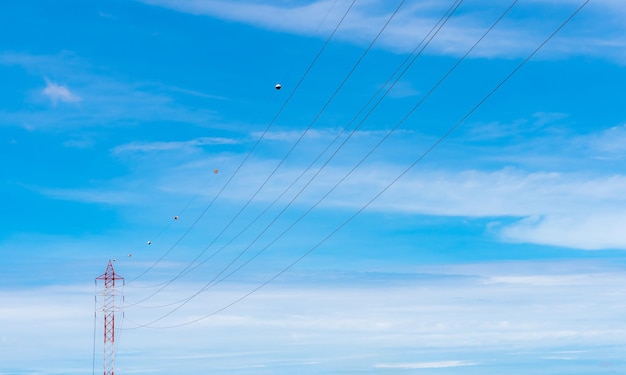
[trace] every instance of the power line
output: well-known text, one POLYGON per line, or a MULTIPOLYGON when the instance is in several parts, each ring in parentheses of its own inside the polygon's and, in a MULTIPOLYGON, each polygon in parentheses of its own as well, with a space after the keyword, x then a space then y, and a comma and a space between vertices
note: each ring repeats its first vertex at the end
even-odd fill
POLYGON ((368 207, 426 157, 463 123, 490 98, 555 36, 566 25, 588 4, 590 0, 586 0, 564 21, 518 65, 473 107, 456 123, 450 128, 412 163, 363 206, 314 246, 276 274, 246 294, 232 302, 216 310, 211 313, 187 322, 175 325, 158 327, 150 326, 168 315, 141 326, 142 327, 148 327, 157 329, 174 328, 191 324, 215 315, 240 302, 256 292, 282 275, 318 248, 368 207))
MULTIPOLYGON (((159 320, 164 318, 181 308, 192 299, 206 290, 221 282, 239 270, 267 249, 307 215, 329 195, 344 180, 358 167, 358 165, 328 192, 322 198, 272 241, 256 254, 223 278, 216 280, 236 262, 253 245, 301 194, 319 174, 321 171, 347 142, 347 138, 307 183, 289 203, 243 251, 233 260, 216 276, 197 292, 190 296, 176 302, 165 305, 155 307, 155 308, 166 307, 173 305, 180 304, 165 315, 160 317, 159 320)), ((450 7, 416 47, 408 57, 414 57, 384 94, 356 128, 352 130, 351 137, 398 81, 448 21, 460 6, 463 0, 455 0, 450 7)), ((406 59, 391 76, 389 80, 396 74, 408 59, 406 59)), ((374 150, 372 150, 359 164, 363 162, 374 150)), ((501 16, 500 20, 507 13, 510 8, 501 16)), ((390 133, 401 124, 399 124, 388 133, 390 133)), ((472 47, 476 46, 482 38, 472 47)), ((376 146, 377 148, 384 140, 376 146)), ((228 245, 227 243, 220 251, 228 245)), ((489 32, 493 27, 486 31, 489 32)), ((309 168, 316 162, 314 161, 309 168)), ((154 296, 155 293, 147 298, 154 296)), ((378 94, 378 91, 372 99, 378 94)), ((324 152, 317 158, 321 157, 324 152)), ((359 116, 357 115, 353 120, 359 116)))
MULTIPOLYGON (((405 67, 402 72, 388 88, 384 94, 356 128, 352 130, 350 135, 318 170, 314 175, 297 194, 249 245, 198 292, 190 296, 175 302, 164 305, 151 307, 154 308, 160 308, 174 305, 181 304, 176 310, 204 291, 212 286, 214 281, 225 272, 248 250, 291 205, 319 174, 322 170, 346 143, 349 138, 353 135, 404 74, 421 54, 456 11, 464 0, 455 0, 438 21, 427 34, 387 80, 386 84, 391 80, 406 63, 409 59, 411 60, 405 67)), ((275 204, 319 159, 341 135, 342 131, 327 147, 291 185, 269 206, 255 219, 225 245, 216 252, 195 267, 196 268, 210 259, 230 244, 275 204)), ((259 255, 283 235, 286 231, 276 238, 266 247, 242 265, 217 282, 218 283, 230 276, 259 255)), ((344 129, 344 131, 350 126, 375 98, 385 85, 383 85, 379 90, 368 102, 344 129)), ((295 222, 287 229, 289 230, 322 201, 320 200, 295 222)), ((149 299, 165 288, 163 287, 158 290, 147 297, 130 306, 137 305, 149 299)), ((214 240, 200 255, 207 251, 209 247, 213 244, 214 240)), ((403 3, 400 3, 394 14, 399 10, 403 3)), ((181 273, 172 280, 172 282, 179 278, 181 273)), ((198 258, 185 268, 189 268, 198 258)), ((331 189, 322 199, 332 192, 331 189)), ((376 38, 378 38, 383 31, 381 30, 376 38)), ((369 50, 375 41, 370 44, 369 50)), ((361 60, 365 55, 363 53, 361 60)))

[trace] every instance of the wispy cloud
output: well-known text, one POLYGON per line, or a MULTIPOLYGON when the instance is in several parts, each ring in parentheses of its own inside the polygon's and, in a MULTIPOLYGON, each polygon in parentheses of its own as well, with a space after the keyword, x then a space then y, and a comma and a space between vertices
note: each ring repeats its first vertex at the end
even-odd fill
POLYGON ((31 186, 26 188, 53 199, 89 203, 116 205, 121 205, 125 204, 136 203, 140 201, 141 195, 134 192, 123 190, 117 190, 113 187, 97 188, 64 188, 36 187, 31 186))
POLYGON ((593 134, 581 140, 583 143, 588 145, 597 158, 619 159, 626 157, 626 125, 620 125, 605 130, 597 134, 593 134))
POLYGON ((303 135, 304 131, 284 130, 285 131, 278 130, 274 130, 263 133, 264 132, 252 132, 251 135, 253 139, 258 139, 262 136, 264 140, 273 141, 289 142, 290 143, 296 142, 299 138, 303 137, 304 140, 318 140, 322 139, 327 140, 332 139, 331 137, 335 136, 339 130, 334 131, 329 129, 325 130, 320 130, 310 129, 303 135))
POLYGON ((170 91, 182 93, 187 95, 194 96, 207 99, 221 100, 225 100, 228 99, 222 96, 221 96, 209 94, 202 92, 201 92, 194 90, 185 89, 177 87, 169 86, 163 86, 164 90, 168 90, 170 91))
MULTIPOLYGON (((143 82, 128 82, 117 79, 108 74, 102 74, 98 67, 70 53, 61 53, 57 55, 32 55, 21 53, 2 53, 0 57, 0 64, 21 66, 28 74, 45 77, 51 76, 58 77, 68 83, 62 85, 50 79, 46 79, 47 86, 36 94, 50 100, 53 105, 61 103, 80 103, 80 105, 58 107, 53 110, 41 106, 22 111, 0 112, 0 118, 4 124, 26 127, 30 129, 62 128, 69 129, 84 127, 109 126, 168 121, 207 126, 215 121, 215 112, 209 109, 190 108, 177 102, 171 94, 185 89, 167 89, 161 85, 143 82), (80 96, 75 93, 80 92, 80 96)), ((193 92, 197 95, 204 94, 193 92)))
POLYGON ((74 103, 79 102, 83 99, 71 92, 67 87, 50 81, 51 80, 46 79, 46 87, 43 89, 42 94, 48 97, 55 107, 59 102, 68 103, 74 103))
MULTIPOLYGON (((537 243, 583 249, 626 248, 626 235, 620 226, 626 219, 623 213, 626 209, 626 175, 620 175, 591 177, 586 174, 547 172, 531 172, 524 170, 506 168, 495 171, 423 171, 410 175, 396 183, 388 192, 372 204, 368 209, 378 212, 441 216, 452 216, 491 219, 491 224, 484 229, 505 241, 537 243)), ((356 211, 396 176, 398 166, 378 165, 357 171, 322 202, 322 207, 356 211)), ((240 177, 245 183, 232 185, 221 195, 231 201, 247 200, 271 170, 271 164, 249 162, 240 177)), ((329 167, 307 189, 292 206, 291 211, 306 208, 315 202, 347 172, 345 168, 329 167)), ((271 202, 286 184, 302 173, 300 169, 282 168, 257 196, 258 201, 271 202)), ((206 174, 207 166, 203 165, 168 174, 176 178, 160 181, 162 191, 192 193, 182 181, 194 181, 190 176, 206 174)), ((208 196, 213 193, 210 189, 203 192, 208 196)))
POLYGON ((469 366, 473 366, 479 364, 475 362, 463 361, 441 361, 437 362, 428 362, 408 363, 386 364, 379 364, 375 366, 375 368, 394 369, 399 369, 403 370, 412 369, 421 369, 444 368, 469 366))
POLYGON ((104 18, 106 18, 114 20, 118 19, 113 15, 105 12, 104 12, 100 10, 98 12, 98 16, 104 18))
MULTIPOLYGON (((626 248, 626 236, 620 225, 626 218, 623 213, 626 209, 626 175, 611 170, 606 175, 599 170, 591 172, 566 172, 508 167, 492 170, 471 169, 459 170, 431 169, 415 170, 397 182, 382 196, 369 207, 369 211, 418 215, 449 216, 490 219, 490 223, 484 230, 504 241, 511 242, 534 243, 582 249, 626 248)), ((194 196, 199 193, 198 176, 208 176, 217 166, 226 173, 235 169, 233 164, 240 156, 231 156, 229 160, 221 159, 204 146, 233 144, 234 140, 218 138, 199 138, 186 141, 133 143, 120 145, 112 149, 113 154, 132 156, 139 153, 150 153, 156 158, 152 164, 159 166, 159 173, 148 186, 157 197, 164 193, 194 196), (158 157, 162 152, 175 150, 195 150, 197 154, 187 154, 183 165, 179 158, 158 157)), ((401 166, 392 160, 365 165, 357 170, 321 203, 321 207, 339 209, 343 212, 360 208, 400 173, 401 166)), ((60 199, 100 202, 124 202, 118 197, 131 197, 136 194, 141 195, 147 184, 137 180, 111 184, 109 188, 97 188, 92 191, 55 189, 44 191, 46 195, 60 199)), ((247 201, 274 168, 276 161, 251 158, 240 171, 238 177, 222 194, 222 198, 231 201, 247 201)), ((351 165, 334 162, 327 167, 292 205, 290 211, 305 209, 315 202, 347 173, 351 165)), ((301 165, 284 165, 255 197, 258 202, 271 202, 292 181, 302 173, 301 165)), ((208 197, 215 193, 214 186, 202 188, 202 197, 208 197)), ((295 133, 276 133, 276 139, 292 138, 295 133)), ((586 137, 587 144, 593 144, 596 134, 586 137)), ((289 195, 294 194, 302 180, 289 195)), ((311 171, 305 178, 313 176, 311 171)))
MULTIPOLYGON (((118 367, 136 370, 148 368, 174 369, 184 361, 188 374, 214 373, 225 374, 235 361, 240 368, 261 366, 272 368, 315 363, 315 371, 340 373, 344 370, 407 370, 473 367, 518 366, 521 360, 531 363, 546 357, 586 358, 599 361, 619 355, 624 343, 623 315, 626 311, 622 289, 623 271, 597 262, 595 271, 571 268, 589 267, 594 263, 587 260, 577 266, 556 261, 465 265, 463 272, 477 277, 472 281, 438 283, 436 279, 417 279, 395 285, 377 277, 375 284, 304 285, 287 280, 282 284, 271 284, 235 306, 198 323, 173 329, 158 330, 142 329, 119 332, 118 367), (579 281, 575 286, 556 283, 483 283, 496 273, 503 279, 531 277, 551 279, 555 270, 579 281), (445 351, 429 359, 433 347, 445 351), (515 352, 535 353, 526 357, 516 356, 515 352), (282 353, 279 360, 267 353, 282 353), (206 336, 222 338, 207 341, 206 336), (167 345, 175 339, 179 345, 167 345), (586 352, 574 351, 582 347, 586 352)), ((43 363, 51 358, 91 358, 94 316, 93 285, 84 283, 79 286, 69 285, 1 291, 0 320, 3 324, 3 350, 7 355, 3 365, 23 366, 32 363, 32 346, 44 350, 37 356, 43 363)), ((183 323, 210 313, 249 292, 257 283, 223 285, 198 298, 160 324, 183 323)), ((149 301, 157 305, 177 300, 196 291, 202 285, 181 281, 149 301)), ((169 309, 144 309, 126 306, 124 316, 119 322, 123 328, 133 328, 133 321, 142 322, 159 316, 169 309)), ((124 291, 128 305, 152 290, 127 286, 124 291)), ((137 267, 129 261, 117 270, 127 278, 137 267)), ((439 264, 436 273, 440 275, 461 270, 439 264)))
POLYGON ((136 142, 120 145, 113 148, 112 151, 115 154, 119 154, 133 152, 151 152, 170 151, 175 150, 200 148, 204 146, 217 145, 231 145, 241 142, 235 139, 215 137, 204 137, 186 141, 154 142, 136 142))
MULTIPOLYGON (((140 0, 145 3, 196 15, 206 15, 251 24, 260 27, 284 32, 313 35, 331 7, 333 1, 325 0, 300 5, 286 4, 262 4, 255 2, 235 2, 219 0, 204 1, 140 0)), ((504 22, 475 52, 475 56, 496 57, 516 57, 524 54, 571 13, 579 1, 560 2, 559 11, 555 11, 553 1, 540 0, 524 4, 523 10, 504 22), (552 15, 553 19, 546 21, 546 14, 552 15)), ((585 25, 584 31, 566 30, 550 46, 551 54, 562 55, 588 54, 613 58, 623 62, 626 57, 619 47, 625 45, 622 37, 624 25, 616 15, 626 13, 623 3, 609 0, 596 2, 575 20, 585 25)), ((504 8, 503 4, 492 1, 481 1, 463 5, 458 16, 443 29, 431 46, 433 52, 448 55, 462 54, 480 35, 504 8)), ((447 5, 440 2, 422 1, 405 6, 381 39, 381 45, 386 48, 404 52, 410 51, 443 13, 447 5)), ((337 38, 361 44, 373 36, 386 19, 384 12, 389 5, 378 0, 358 4, 343 25, 337 38)), ((329 30, 348 4, 337 8, 323 28, 329 30)))
MULTIPOLYGON (((610 212, 591 211, 587 213, 563 215, 547 215, 539 217, 530 217, 501 228, 501 234, 502 238, 509 241, 524 243, 535 243, 558 246, 590 250, 605 249, 626 249, 626 234, 623 224, 626 220, 626 214, 610 212)), ((624 210, 624 206, 620 204, 620 210, 624 210)))

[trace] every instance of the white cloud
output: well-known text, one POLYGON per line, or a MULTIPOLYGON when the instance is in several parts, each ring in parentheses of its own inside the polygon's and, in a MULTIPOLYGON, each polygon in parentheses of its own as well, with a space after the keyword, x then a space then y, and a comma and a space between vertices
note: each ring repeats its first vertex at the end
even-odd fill
MULTIPOLYGON (((533 172, 524 169, 505 168, 494 171, 464 170, 458 171, 416 170, 400 180, 367 209, 379 213, 488 218, 493 222, 485 229, 506 242, 534 243, 583 249, 626 248, 626 235, 622 227, 626 217, 626 174, 591 175, 585 173, 533 172)), ((167 201, 172 200, 157 197, 192 197, 200 194, 195 204, 199 208, 215 195, 221 178, 208 185, 204 185, 217 167, 226 175, 235 169, 239 156, 220 161, 200 152, 198 161, 160 158, 154 160, 150 165, 158 165, 158 173, 147 170, 134 180, 114 181, 90 189, 37 189, 41 193, 54 198, 98 203, 125 204, 131 202, 139 205, 142 200, 136 198, 144 196, 149 190, 153 200, 167 201)), ((321 203, 320 209, 339 209, 335 218, 338 219, 360 208, 397 176, 399 169, 397 165, 379 163, 360 168, 321 203)), ((225 202, 246 202, 275 167, 273 162, 250 159, 240 171, 238 176, 220 196, 225 202)), ((292 205, 289 211, 292 215, 316 202, 347 173, 347 168, 334 165, 326 168, 292 205)), ((271 203, 302 171, 301 166, 288 165, 278 170, 256 198, 257 202, 271 203)), ((115 149, 115 153, 159 151, 199 147, 214 141, 205 139, 185 142, 172 142, 122 145, 115 149)), ((315 169, 304 176, 276 207, 282 207, 313 175, 315 169)))
MULTIPOLYGON (((507 241, 544 244, 582 249, 626 248, 626 232, 623 227, 626 217, 623 213, 626 209, 626 175, 594 176, 583 174, 532 172, 509 169, 494 172, 472 171, 462 171, 455 173, 416 173, 390 189, 388 193, 373 205, 373 209, 384 211, 394 210, 434 215, 482 217, 521 217, 525 219, 511 224, 491 227, 507 241)), ((350 198, 346 193, 339 198, 345 202, 350 198)), ((354 180, 352 184, 363 184, 363 178, 354 180)))
POLYGON ((438 362, 427 362, 409 363, 387 364, 379 364, 375 366, 376 368, 395 369, 401 369, 405 370, 410 369, 421 369, 442 368, 457 367, 470 366, 474 366, 479 364, 475 362, 463 361, 440 361, 438 362))
MULTIPOLYGON (((228 19, 260 25, 274 29, 287 30, 299 30, 309 32, 313 32, 333 5, 333 1, 322 1, 296 6, 283 7, 272 4, 232 2, 222 1, 206 1, 202 2, 192 1, 147 0, 147 4, 172 8, 179 11, 199 15, 212 15, 228 19)), ((337 8, 332 18, 339 18, 339 12, 343 13, 347 8, 343 6, 337 8)))
POLYGON ((316 142, 325 141, 323 142, 329 141, 336 137, 340 130, 338 129, 329 129, 319 130, 309 128, 306 132, 303 130, 270 130, 266 132, 259 132, 255 131, 250 134, 252 139, 258 139, 263 135, 263 140, 270 141, 278 141, 292 144, 301 139, 304 141, 311 141, 316 142))
MULTIPOLYGON (((626 235, 621 225, 626 219, 626 175, 613 172, 608 175, 597 172, 566 172, 534 171, 506 167, 495 171, 417 169, 403 177, 369 207, 368 211, 422 215, 488 218, 493 222, 485 229, 504 241, 541 244, 591 250, 613 248, 626 249, 626 235)), ((35 189, 51 198, 110 204, 141 204, 141 198, 149 191, 154 199, 163 201, 166 194, 177 198, 199 196, 195 204, 200 207, 215 194, 219 182, 201 186, 212 176, 214 168, 220 168, 220 177, 236 169, 240 154, 221 159, 200 148, 207 145, 228 143, 234 140, 208 137, 178 142, 131 143, 118 146, 111 151, 116 154, 151 153, 152 160, 149 165, 158 166, 158 171, 145 170, 132 181, 111 181, 96 187, 72 189, 40 188, 35 189), (186 150, 201 150, 197 158, 172 159, 160 151, 186 150)), ((396 164, 377 162, 356 170, 350 177, 322 202, 320 209, 339 209, 337 219, 361 207, 398 175, 402 169, 396 164)), ((238 176, 220 196, 226 202, 246 202, 274 168, 277 161, 263 161, 250 158, 238 176)), ((328 166, 292 205, 288 214, 308 208, 346 174, 349 166, 334 163, 328 166)), ((272 202, 302 171, 302 165, 283 165, 255 198, 257 202, 272 202)), ((284 205, 312 175, 315 169, 307 174, 282 200, 284 205)), ((278 132, 276 139, 283 139, 278 132)))
MULTIPOLYGON (((626 248, 626 232, 622 229, 626 218, 626 176, 617 174, 608 176, 590 176, 586 174, 546 172, 532 172, 506 168, 491 172, 472 170, 451 172, 437 171, 417 172, 406 176, 395 184, 389 191, 371 205, 370 210, 389 213, 400 212, 426 215, 486 218, 499 217, 520 218, 524 219, 510 224, 493 225, 490 229, 507 241, 537 243, 583 249, 626 248)), ((345 207, 351 209, 359 208, 391 181, 398 172, 396 168, 388 165, 378 165, 364 168, 355 173, 323 202, 324 207, 345 207)), ((346 171, 338 168, 328 168, 313 185, 313 189, 305 193, 298 201, 299 205, 308 206, 332 186, 346 171)), ((229 192, 248 197, 250 192, 234 188, 229 192)), ((273 195, 261 194, 260 199, 272 199, 273 195)), ((283 175, 278 175, 277 180, 291 180, 283 175)))
POLYGON ((221 96, 209 94, 206 93, 193 90, 185 89, 173 86, 163 86, 163 89, 169 91, 182 93, 188 95, 207 99, 222 100, 227 100, 227 98, 221 96))
POLYGON ((186 141, 154 142, 136 142, 120 145, 112 149, 113 154, 118 154, 132 152, 155 152, 199 148, 203 146, 216 145, 230 145, 239 143, 238 140, 228 138, 212 137, 203 137, 186 141))
POLYGON ((588 136, 587 138, 582 140, 584 143, 588 144, 595 157, 611 159, 622 158, 626 155, 626 125, 620 125, 607 129, 600 133, 588 136))
MULTIPOLYGON (((563 214, 614 213, 621 212, 626 205, 626 175, 600 176, 593 177, 586 174, 547 172, 531 172, 509 168, 491 172, 474 170, 450 172, 415 172, 392 187, 387 194, 376 203, 376 209, 389 209, 426 214, 483 217, 495 216, 539 216, 553 214, 563 214)), ((378 173, 381 178, 380 186, 390 179, 391 172, 381 172, 384 168, 377 168, 378 173)), ((364 184, 367 174, 360 174, 350 184, 364 184)), ((369 182, 370 187, 376 183, 369 182)))
POLYGON ((567 286, 572 287, 586 285, 592 280, 588 279, 594 275, 590 274, 582 274, 548 275, 513 275, 515 274, 503 276, 499 275, 490 276, 484 281, 487 283, 495 283, 518 284, 539 287, 546 287, 567 286))
POLYGON ((100 10, 99 12, 98 10, 98 16, 103 17, 101 18, 106 18, 114 20, 117 20, 117 17, 113 16, 112 14, 106 13, 100 10))
MULTIPOLYGON (((534 243, 590 250, 607 249, 626 249, 626 231, 623 226, 626 221, 626 214, 592 211, 587 214, 557 215, 549 215, 542 217, 531 217, 505 227, 501 231, 502 238, 509 241, 524 243, 534 243)), ((626 207, 620 206, 621 211, 626 207)))
MULTIPOLYGON (((190 108, 180 104, 174 100, 172 93, 184 91, 184 89, 168 87, 150 82, 125 82, 117 80, 106 74, 100 74, 97 67, 69 53, 61 53, 57 55, 32 55, 17 53, 2 53, 0 57, 0 64, 20 66, 30 74, 38 76, 48 76, 63 77, 71 81, 72 89, 46 79, 47 86, 36 94, 49 99, 54 106, 60 103, 80 103, 80 105, 67 108, 29 110, 8 112, 0 112, 0 120, 5 124, 22 126, 32 130, 47 128, 67 128, 124 125, 161 121, 182 122, 195 125, 206 126, 215 122, 215 112, 209 109, 190 108), (83 101, 75 92, 77 90, 90 100, 83 101)), ((195 95, 208 95, 194 92, 195 95)))
POLYGON ((400 81, 393 85, 393 89, 389 92, 388 96, 395 98, 405 98, 414 97, 423 94, 418 90, 417 90, 411 82, 405 81, 400 81))
POLYGON ((101 188, 86 188, 82 189, 78 188, 67 189, 61 188, 31 188, 34 190, 45 196, 54 199, 90 203, 113 205, 123 205, 140 202, 142 197, 141 193, 127 192, 129 191, 101 188))
MULTIPOLYGON (((367 371, 373 368, 395 370, 518 365, 521 358, 515 352, 537 353, 523 359, 531 363, 548 356, 602 360, 616 355, 625 343, 623 323, 626 306, 623 297, 623 269, 616 273, 613 267, 585 260, 575 264, 556 261, 470 264, 463 267, 440 265, 427 270, 434 278, 419 277, 421 269, 415 269, 416 278, 399 284, 375 277, 375 283, 340 283, 302 285, 289 280, 269 286, 222 313, 189 326, 160 330, 142 329, 120 331, 117 365, 119 371, 158 367, 163 371, 177 369, 187 374, 213 373, 224 374, 236 364, 242 368, 266 367, 285 374, 303 363, 314 364, 319 372, 341 373, 345 369, 367 371), (495 274, 504 280, 529 277, 548 279, 562 277, 578 280, 574 287, 566 283, 547 283, 487 282, 495 274), (459 272, 471 277, 440 283, 437 277, 459 272), (594 263, 597 268, 593 272, 579 267, 590 268, 594 263), (585 352, 571 350, 585 347, 585 352)), ((91 365, 94 285, 86 282, 78 286, 26 287, 1 291, 0 322, 4 328, 0 344, 6 357, 1 365, 19 367, 47 363, 54 368, 59 357, 75 366, 91 365)), ((247 283, 223 285, 198 298, 169 318, 159 323, 165 326, 201 317, 245 294, 259 284, 247 283)), ((157 305, 177 300, 196 291, 201 285, 181 281, 149 301, 157 305)), ((166 309, 144 309, 126 308, 123 328, 133 328, 133 321, 144 322, 162 314, 166 309)), ((128 305, 152 290, 127 286, 124 291, 128 305)), ((127 263, 116 270, 129 278, 133 266, 127 263)), ((94 277, 104 270, 97 268, 94 277)))
POLYGON ((43 89, 42 94, 48 97, 54 106, 56 106, 58 102, 69 103, 73 103, 80 102, 82 99, 76 95, 69 91, 67 87, 50 81, 46 78, 46 87, 43 89))
MULTIPOLYGON (((331 6, 333 1, 317 1, 299 5, 280 3, 237 2, 220 0, 201 1, 189 0, 176 1, 168 0, 139 0, 145 3, 196 15, 206 15, 249 24, 268 29, 307 35, 314 35, 331 6)), ((473 56, 500 57, 516 57, 523 56, 554 30, 582 2, 578 1, 559 2, 559 8, 554 8, 554 2, 541 0, 518 5, 523 10, 507 18, 481 45, 475 52, 473 56)), ((611 57, 625 62, 626 56, 622 51, 624 26, 617 14, 625 13, 624 3, 617 1, 592 2, 573 22, 586 27, 566 29, 550 43, 551 55, 575 55, 586 54, 611 57)), ((489 0, 462 5, 457 15, 441 32, 430 47, 439 54, 462 55, 503 10, 507 4, 489 0)), ((448 7, 447 3, 428 1, 422 1, 404 6, 381 39, 381 45, 391 50, 406 52, 411 51, 448 7)), ((336 38, 362 44, 374 36, 391 12, 389 5, 377 0, 357 4, 346 19, 336 38)), ((348 2, 344 2, 332 11, 332 16, 322 26, 326 33, 332 29, 348 6, 348 2)))

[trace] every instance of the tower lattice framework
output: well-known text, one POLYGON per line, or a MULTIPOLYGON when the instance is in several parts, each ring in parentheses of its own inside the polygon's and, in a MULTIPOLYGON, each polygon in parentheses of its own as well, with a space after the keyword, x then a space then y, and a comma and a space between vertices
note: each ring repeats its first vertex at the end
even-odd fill
POLYGON ((121 293, 116 292, 116 282, 124 282, 124 278, 116 274, 111 261, 109 261, 106 270, 104 274, 96 278, 96 282, 102 279, 104 285, 102 291, 103 302, 102 306, 104 329, 104 375, 114 375, 115 349, 115 313, 120 310, 120 304, 116 304, 116 299, 119 303, 119 299, 123 297, 121 293))

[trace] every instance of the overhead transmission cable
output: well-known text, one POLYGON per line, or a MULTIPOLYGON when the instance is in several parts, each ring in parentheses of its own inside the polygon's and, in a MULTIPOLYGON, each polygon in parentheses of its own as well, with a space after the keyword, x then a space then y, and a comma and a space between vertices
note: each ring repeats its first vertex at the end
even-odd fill
MULTIPOLYGON (((413 56, 409 64, 405 66, 402 72, 388 88, 384 94, 359 124, 329 158, 318 170, 314 175, 279 213, 249 245, 198 292, 191 296, 175 302, 159 306, 151 306, 151 308, 159 308, 166 307, 178 304, 182 304, 179 308, 198 295, 207 289, 229 277, 259 255, 301 220, 321 202, 331 192, 329 192, 294 223, 262 250, 236 269, 223 278, 214 283, 218 278, 230 268, 241 256, 248 251, 251 247, 290 206, 321 172, 321 171, 339 151, 346 143, 349 139, 360 127, 382 100, 410 67, 416 59, 421 54, 460 6, 463 0, 455 0, 450 7, 405 60, 400 65, 389 78, 386 84, 391 80, 408 60, 413 56)), ((382 89, 383 85, 379 90, 361 110, 344 130, 345 131, 369 105, 382 89)), ((307 170, 311 168, 340 136, 340 133, 327 147, 309 166, 307 170)), ((295 184, 294 182, 262 213, 253 221, 257 220, 295 184)), ((154 293, 133 305, 133 306, 145 301, 158 293, 154 293)), ((218 252, 222 250, 234 241, 234 237, 231 241, 218 250, 218 252)), ((196 268, 208 260, 206 259, 195 267, 196 268)), ((171 281, 172 282, 182 275, 180 274, 171 281)), ((252 225, 251 222, 244 230, 244 231, 252 225)), ((298 177, 298 179, 302 177, 306 171, 298 177)), ((341 182, 341 181, 332 189, 334 190, 341 182)), ((242 230, 235 238, 243 233, 242 230)), ((207 246, 203 253, 209 248, 207 246)), ((192 262, 187 268, 188 268, 194 263, 192 262)), ((399 6, 395 11, 399 10, 399 6)), ((214 256, 216 252, 209 259, 214 256)))
MULTIPOLYGON (((169 313, 171 314, 201 293, 221 282, 241 269, 261 254, 288 232, 324 200, 342 183, 400 126, 407 116, 386 134, 373 149, 372 149, 341 179, 312 206, 263 248, 224 277, 218 280, 235 262, 249 250, 252 246, 276 221, 293 203, 321 172, 336 155, 363 124, 410 67, 452 16, 464 0, 456 0, 440 20, 413 51, 410 56, 414 55, 409 64, 406 65, 402 72, 387 89, 384 94, 368 112, 356 127, 352 130, 350 134, 323 164, 302 188, 249 245, 240 252, 238 256, 229 263, 220 273, 207 283, 196 293, 177 302, 158 307, 164 307, 179 304, 181 305, 169 313), (419 48, 419 53, 415 53, 419 48)), ((514 0, 513 2, 488 30, 474 44, 467 52, 413 108, 414 111, 452 72, 512 8, 519 0, 514 0)), ((397 70, 391 76, 396 75, 397 70)))
POLYGON ((174 328, 192 324, 215 315, 242 301, 279 277, 290 269, 318 248, 368 207, 404 176, 427 156, 448 137, 492 96, 553 38, 565 26, 591 1, 586 0, 564 21, 518 65, 506 76, 473 107, 456 123, 451 127, 425 151, 379 192, 364 205, 314 246, 276 274, 249 292, 230 303, 206 315, 184 323, 168 326, 155 327, 150 325, 165 317, 165 316, 150 323, 129 329, 134 329, 142 327, 148 327, 158 329, 174 328))
MULTIPOLYGON (((333 93, 294 144, 252 196, 202 252, 197 256, 181 271, 173 278, 163 286, 148 296, 129 306, 135 306, 151 298, 177 279, 203 264, 206 260, 192 268, 193 264, 207 252, 213 245, 230 227, 236 220, 252 202, 262 189, 281 167, 316 122, 348 81, 369 52, 404 4, 407 0, 402 0, 388 18, 383 26, 338 86, 333 93)), ((210 259, 230 244, 235 238, 243 233, 271 208, 299 179, 302 175, 284 191, 282 194, 236 236, 227 244, 211 255, 210 259)), ((238 256, 235 261, 239 258, 238 256)))
POLYGON ((275 115, 235 170, 230 177, 211 201, 187 229, 169 248, 164 254, 145 270, 127 283, 131 283, 142 277, 157 265, 183 240, 198 223, 219 197, 225 190, 250 157, 254 151, 265 137, 279 116, 290 101, 293 96, 318 60, 354 6, 357 0, 353 0, 323 45, 307 68, 275 115))

